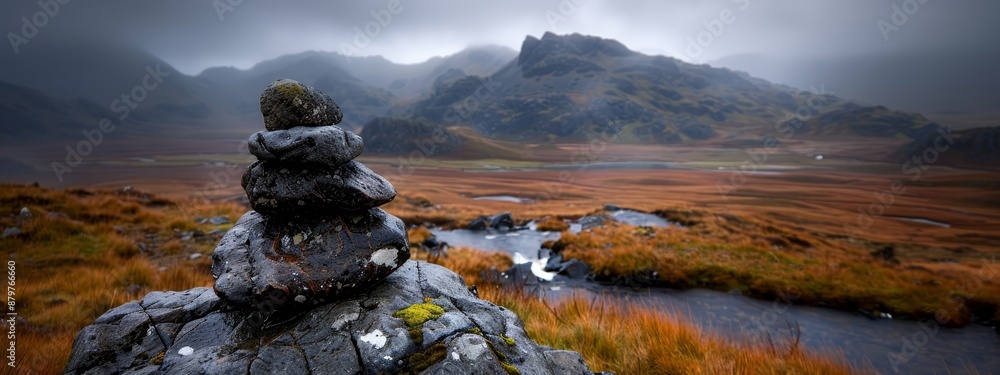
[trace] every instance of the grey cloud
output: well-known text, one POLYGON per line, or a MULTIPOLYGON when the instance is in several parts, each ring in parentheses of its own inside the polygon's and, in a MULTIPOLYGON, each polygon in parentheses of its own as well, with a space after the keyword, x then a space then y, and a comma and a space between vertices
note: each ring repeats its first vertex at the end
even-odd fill
MULTIPOLYGON (((735 20, 707 46, 697 60, 709 61, 738 54, 764 54, 784 58, 889 54, 917 50, 961 51, 994 47, 991 38, 998 34, 998 24, 990 19, 1000 13, 1000 3, 982 0, 928 1, 884 42, 876 22, 890 17, 893 4, 902 4, 904 0, 797 1, 793 0, 633 1, 563 0, 531 1, 483 1, 399 0, 403 9, 359 52, 366 55, 381 54, 394 61, 415 62, 437 55, 451 53, 471 44, 498 44, 517 49, 526 34, 539 35, 550 29, 558 33, 576 32, 614 38, 642 52, 670 55, 692 61, 685 53, 689 37, 694 38, 725 9, 732 9, 735 20)), ((264 59, 306 50, 341 50, 342 42, 352 46, 358 28, 373 20, 372 13, 386 9, 389 0, 353 1, 327 1, 311 0, 283 1, 243 0, 220 18, 212 3, 226 4, 228 0, 151 1, 113 0, 97 2, 69 1, 20 52, 30 54, 32 45, 70 37, 138 45, 189 74, 211 66, 226 65, 245 67, 264 59)), ((5 1, 0 22, 3 32, 19 32, 22 16, 30 17, 40 9, 37 1, 5 1)), ((9 45, 2 48, 5 59, 14 54, 9 45)))

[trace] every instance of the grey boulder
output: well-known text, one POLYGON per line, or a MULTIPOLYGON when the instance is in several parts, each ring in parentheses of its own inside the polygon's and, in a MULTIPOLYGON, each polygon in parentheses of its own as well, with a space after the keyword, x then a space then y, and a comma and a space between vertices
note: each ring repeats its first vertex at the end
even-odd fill
POLYGON ((583 217, 577 222, 581 225, 581 230, 585 230, 599 227, 603 227, 611 218, 606 215, 600 214, 598 215, 591 215, 583 217))
POLYGON ((212 273, 216 280, 214 287, 216 293, 230 304, 263 308, 271 311, 302 310, 307 307, 330 302, 345 295, 380 282, 406 261, 410 255, 408 240, 402 221, 376 207, 367 211, 343 216, 331 216, 321 220, 284 220, 263 216, 253 211, 246 213, 221 240, 213 255, 212 273))
POLYGON ((260 97, 260 109, 263 116, 266 130, 273 130, 287 129, 297 126, 321 126, 338 124, 342 119, 342 114, 338 105, 327 95, 313 88, 289 79, 281 79, 272 83, 265 88, 260 97))
POLYGON ((147 295, 141 300, 130 302, 115 308, 103 314, 92 324, 84 328, 77 336, 73 343, 74 350, 67 364, 66 373, 77 374, 98 374, 117 373, 125 369, 140 369, 160 360, 156 358, 166 348, 173 345, 173 340, 187 322, 198 320, 219 307, 222 302, 210 288, 195 288, 181 292, 154 292, 147 295))
POLYGON ((335 126, 306 127, 298 126, 289 129, 257 132, 249 138, 249 151, 260 160, 320 164, 335 167, 342 165, 352 160, 360 155, 365 147, 361 137, 354 133, 335 126))
POLYGON ((82 331, 75 342, 69 363, 64 371, 68 374, 141 373, 263 374, 278 373, 358 374, 407 373, 430 374, 509 374, 516 370, 519 374, 592 374, 579 354, 538 345, 526 335, 522 321, 510 311, 473 296, 459 276, 444 268, 421 262, 408 261, 381 284, 366 289, 356 296, 316 307, 292 316, 267 316, 257 309, 232 309, 203 297, 212 290, 198 289, 193 292, 150 294, 139 304, 132 302, 112 309, 82 331), (161 299, 178 300, 164 305, 168 311, 181 311, 152 318, 141 307, 157 303, 161 299), (411 314, 416 308, 433 313, 423 315, 411 314), (161 330, 156 328, 161 320, 172 325, 161 330))
POLYGON ((333 211, 357 211, 375 207, 390 202, 396 195, 396 190, 389 182, 362 164, 353 160, 337 168, 327 168, 315 165, 297 164, 290 164, 268 161, 257 161, 250 166, 243 176, 242 185, 247 194, 252 208, 262 214, 287 217, 302 216, 314 216, 318 214, 329 214, 333 211))

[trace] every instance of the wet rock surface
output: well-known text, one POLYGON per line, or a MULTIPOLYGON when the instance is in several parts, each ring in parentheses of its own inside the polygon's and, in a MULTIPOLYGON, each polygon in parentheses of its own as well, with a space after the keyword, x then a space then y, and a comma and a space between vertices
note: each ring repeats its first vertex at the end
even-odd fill
POLYGON ((335 169, 328 169, 321 166, 298 164, 293 165, 264 161, 258 161, 251 165, 243 177, 242 184, 252 207, 257 211, 263 214, 288 217, 301 216, 329 215, 341 211, 356 211, 374 207, 390 202, 396 195, 396 190, 388 181, 358 162, 351 161, 335 169))
POLYGON ((527 337, 522 323, 511 311, 479 299, 469 291, 460 277, 445 268, 421 262, 408 261, 382 283, 350 298, 304 310, 295 314, 268 314, 263 310, 242 310, 229 307, 208 288, 198 288, 183 292, 150 293, 141 301, 134 301, 108 311, 79 334, 66 373, 83 374, 126 373, 152 373, 263 374, 276 372, 358 374, 403 373, 506 374, 513 368, 522 374, 591 374, 579 354, 540 346, 527 337), (418 312, 432 310, 437 313, 422 315, 418 312))
POLYGON ((360 155, 364 148, 364 144, 360 136, 352 132, 333 126, 326 126, 312 127, 299 126, 288 129, 272 131, 263 131, 253 134, 249 141, 249 152, 261 160, 321 164, 335 167, 344 164, 360 155))
POLYGON ((403 222, 379 209, 375 208, 368 211, 346 216, 337 216, 318 221, 307 220, 289 221, 267 217, 252 211, 244 215, 220 242, 213 256, 213 275, 216 279, 215 291, 232 305, 262 305, 269 298, 282 300, 280 304, 270 301, 272 307, 280 309, 287 305, 317 305, 335 300, 338 296, 351 293, 385 278, 409 258, 409 249, 403 222))
POLYGON ((260 99, 260 109, 264 119, 265 129, 270 130, 287 129, 298 126, 321 126, 338 124, 342 119, 342 114, 338 105, 327 95, 313 88, 289 79, 281 79, 272 83, 264 89, 260 99))
POLYGON ((509 212, 506 212, 494 215, 481 216, 473 219, 467 224, 466 228, 470 230, 486 230, 488 229, 501 231, 502 230, 508 230, 517 229, 514 220, 509 212))

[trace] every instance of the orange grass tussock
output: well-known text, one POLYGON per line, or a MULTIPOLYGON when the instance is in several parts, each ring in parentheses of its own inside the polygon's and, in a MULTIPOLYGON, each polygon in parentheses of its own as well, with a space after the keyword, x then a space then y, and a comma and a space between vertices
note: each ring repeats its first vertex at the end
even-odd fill
MULTIPOLYGON (((168 201, 135 192, 74 190, 56 191, 21 185, 1 185, 0 194, 0 227, 19 227, 23 233, 0 240, 2 252, 17 264, 19 317, 24 320, 18 325, 18 351, 23 354, 18 373, 62 373, 77 331, 111 308, 141 297, 154 290, 179 290, 212 285, 210 254, 222 233, 232 224, 218 226, 199 222, 194 218, 222 215, 235 222, 247 209, 235 203, 195 203, 188 201, 168 201), (18 217, 22 207, 28 207, 32 218, 18 217)), ((778 348, 739 344, 703 333, 681 317, 641 306, 617 306, 599 301, 593 304, 581 298, 571 298, 553 305, 496 284, 495 272, 512 266, 509 255, 456 247, 432 259, 462 276, 468 284, 477 286, 480 297, 512 310, 523 320, 530 336, 544 345, 581 352, 592 369, 623 374, 706 374, 727 373, 750 374, 845 374, 854 371, 834 356, 808 353, 796 347, 778 348)), ((798 256, 767 254, 750 258, 733 249, 714 248, 673 231, 637 232, 635 228, 613 227, 568 238, 565 253, 588 260, 601 273, 625 273, 640 269, 668 269, 682 263, 685 251, 728 267, 720 250, 751 265, 760 262, 759 273, 777 259, 778 264, 809 264, 798 256), (697 250, 678 251, 679 242, 697 250), (611 258, 594 251, 610 249, 611 258)), ((442 220, 462 220, 482 213, 428 210, 423 199, 398 205, 405 212, 424 213, 442 220)), ((431 234, 423 227, 415 227, 407 233, 414 244, 431 234)), ((412 259, 427 261, 433 257, 414 245, 412 259)))

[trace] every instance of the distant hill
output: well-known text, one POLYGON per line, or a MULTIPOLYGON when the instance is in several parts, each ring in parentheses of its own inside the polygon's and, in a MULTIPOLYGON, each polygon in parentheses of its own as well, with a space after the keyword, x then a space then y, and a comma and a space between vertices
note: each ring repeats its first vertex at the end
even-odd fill
POLYGON ((528 35, 518 52, 500 47, 477 47, 417 64, 395 64, 381 57, 346 57, 337 53, 309 51, 260 62, 249 69, 211 68, 194 77, 182 74, 155 57, 133 47, 52 43, 0 70, 1 133, 21 138, 78 139, 81 126, 91 126, 100 118, 121 116, 113 102, 141 86, 152 69, 167 75, 129 114, 126 121, 134 133, 158 139, 186 134, 211 135, 223 130, 246 131, 260 128, 259 92, 276 78, 292 78, 328 93, 343 108, 343 127, 362 132, 371 151, 378 153, 410 153, 434 132, 446 134, 440 149, 452 155, 476 155, 475 147, 487 148, 490 155, 512 152, 508 144, 530 143, 581 142, 601 138, 620 143, 759 145, 761 139, 792 128, 797 139, 824 141, 831 136, 909 142, 918 145, 939 126, 925 116, 844 99, 822 89, 806 90, 771 83, 747 73, 634 52, 615 40, 577 34, 561 35, 546 33, 540 39, 528 35))
POLYGON ((64 100, 55 99, 35 90, 11 84, 0 82, 0 116, 3 120, 0 124, 1 144, 12 142, 21 142, 40 137, 48 137, 61 138, 69 136, 80 136, 79 131, 86 127, 96 127, 100 118, 113 116, 109 109, 86 99, 64 100))
POLYGON ((787 124, 799 133, 814 135, 848 135, 872 137, 901 137, 917 139, 934 132, 940 125, 932 122, 921 114, 896 111, 891 110, 883 106, 863 106, 850 102, 840 103, 829 110, 810 117, 804 121, 791 119, 787 124))
POLYGON ((574 34, 562 36, 547 33, 539 39, 530 36, 524 41, 518 58, 496 73, 485 78, 467 76, 437 87, 431 95, 410 107, 409 116, 435 122, 460 124, 471 127, 481 134, 498 139, 541 141, 590 139, 614 132, 619 142, 658 143, 691 143, 715 137, 723 130, 764 134, 796 113, 809 118, 832 112, 819 118, 823 126, 813 126, 801 132, 817 135, 834 133, 876 137, 907 133, 931 123, 924 118, 873 107, 867 108, 825 93, 813 93, 773 84, 741 72, 686 63, 672 58, 636 53, 614 40, 574 34), (469 98, 474 98, 475 108, 464 108, 469 98), (870 129, 855 124, 869 124, 880 129, 870 129), (464 110, 469 116, 459 116, 464 110))
POLYGON ((343 57, 332 53, 312 52, 305 52, 259 63, 247 70, 237 70, 230 68, 212 68, 201 73, 197 78, 211 86, 215 96, 224 98, 237 115, 247 118, 260 119, 259 104, 260 92, 270 83, 279 78, 289 78, 314 87, 329 95, 338 103, 345 115, 341 126, 352 129, 360 129, 363 124, 374 117, 385 114, 395 97, 386 90, 377 88, 353 76, 339 66, 343 57))
POLYGON ((993 126, 956 131, 946 138, 936 130, 923 135, 896 152, 895 157, 904 161, 908 161, 915 157, 923 157, 926 150, 935 149, 930 155, 936 155, 937 160, 931 161, 926 159, 925 163, 972 167, 981 167, 1000 168, 1000 126, 993 126), (954 138, 953 144, 947 144, 950 137, 954 138))
POLYGON ((290 78, 315 87, 331 96, 340 106, 345 114, 343 126, 358 130, 367 122, 379 116, 392 115, 390 109, 396 102, 404 102, 417 96, 429 93, 438 77, 453 71, 471 74, 490 74, 509 61, 515 52, 505 48, 488 46, 471 48, 450 56, 433 58, 420 64, 397 64, 389 61, 380 56, 368 57, 346 57, 337 53, 312 51, 283 56, 259 63, 247 70, 224 67, 207 69, 196 77, 202 81, 216 86, 220 95, 231 99, 231 103, 241 115, 251 115, 257 112, 259 91, 276 78, 290 78))
MULTIPOLYGON (((85 109, 92 114, 102 110, 101 116, 113 114, 112 118, 117 119, 125 114, 125 106, 129 107, 124 121, 187 126, 228 123, 229 108, 213 94, 211 86, 177 71, 167 63, 136 48, 127 46, 65 41, 54 41, 34 47, 32 52, 4 62, 4 69, 0 69, 0 81, 33 90, 57 101, 93 104, 101 109, 85 109), (130 97, 131 105, 122 99, 123 95, 130 97)), ((23 112, 25 116, 44 122, 49 126, 63 126, 56 122, 42 119, 49 117, 47 113, 23 112)), ((36 104, 42 105, 44 101, 39 95, 22 96, 21 101, 42 100, 36 104)))
POLYGON ((774 82, 805 89, 812 85, 824 84, 829 91, 841 97, 873 104, 880 104, 893 109, 920 112, 927 115, 960 113, 965 114, 994 115, 1000 114, 1000 98, 995 93, 1000 83, 1000 74, 984 75, 980 72, 990 71, 1000 64, 1000 49, 983 47, 975 50, 956 50, 952 52, 943 52, 939 50, 891 51, 875 55, 794 59, 752 54, 734 55, 714 61, 709 64, 748 72, 753 75, 774 82))
POLYGON ((459 148, 462 144, 462 138, 442 126, 424 121, 401 118, 391 118, 379 117, 367 123, 360 134, 364 140, 366 153, 408 154, 412 152, 422 152, 425 157, 434 154, 448 154, 459 148))

